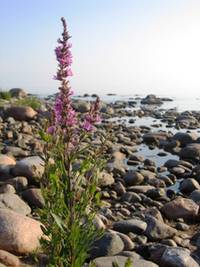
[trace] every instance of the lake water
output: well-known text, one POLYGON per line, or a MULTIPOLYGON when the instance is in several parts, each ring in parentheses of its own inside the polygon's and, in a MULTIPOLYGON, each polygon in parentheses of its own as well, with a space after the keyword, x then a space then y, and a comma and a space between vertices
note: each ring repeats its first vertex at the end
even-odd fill
MULTIPOLYGON (((179 112, 182 112, 187 110, 190 111, 200 111, 200 98, 195 97, 191 98, 181 97, 169 97, 171 96, 168 97, 174 101, 168 101, 164 102, 164 104, 156 108, 163 109, 175 109, 179 112)), ((132 101, 136 101, 137 103, 135 107, 135 109, 139 108, 140 106, 140 99, 146 96, 142 95, 101 95, 100 98, 103 101, 109 103, 113 103, 117 101, 127 101, 125 102, 132 101)), ((90 96, 86 97, 78 96, 73 97, 76 99, 79 98, 91 101, 94 101, 95 98, 90 96)))

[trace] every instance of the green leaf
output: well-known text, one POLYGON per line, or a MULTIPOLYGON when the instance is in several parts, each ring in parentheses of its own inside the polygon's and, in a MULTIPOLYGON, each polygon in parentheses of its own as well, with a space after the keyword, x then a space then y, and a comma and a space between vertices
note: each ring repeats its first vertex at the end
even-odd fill
POLYGON ((42 140, 46 142, 50 142, 51 138, 51 136, 43 131, 42 130, 38 132, 40 133, 39 134, 42 140))
POLYGON ((132 262, 130 258, 128 258, 125 264, 125 267, 131 267, 132 266, 132 262))
POLYGON ((50 212, 50 213, 54 219, 58 227, 64 232, 63 223, 61 218, 57 215, 52 212, 50 212))
POLYGON ((116 263, 118 262, 113 262, 112 265, 112 267, 118 267, 120 266, 116 263))

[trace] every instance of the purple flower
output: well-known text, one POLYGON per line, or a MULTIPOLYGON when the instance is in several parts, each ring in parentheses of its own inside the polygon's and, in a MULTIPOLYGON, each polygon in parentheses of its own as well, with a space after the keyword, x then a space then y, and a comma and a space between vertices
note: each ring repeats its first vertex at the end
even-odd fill
POLYGON ((67 26, 64 18, 61 18, 63 29, 62 38, 58 39, 58 45, 55 49, 55 53, 58 64, 58 67, 56 75, 54 75, 54 79, 60 81, 59 93, 55 100, 54 109, 54 125, 49 128, 48 131, 50 133, 55 133, 57 128, 62 129, 64 135, 70 132, 71 136, 70 135, 71 140, 77 140, 81 131, 92 132, 94 124, 100 122, 99 107, 100 102, 98 97, 91 107, 90 111, 85 115, 83 122, 79 120, 76 112, 72 106, 71 96, 73 95, 69 82, 69 77, 74 76, 71 69, 72 59, 71 47, 73 46, 69 42, 70 37, 67 30, 67 26))
POLYGON ((51 126, 47 129, 47 133, 52 135, 53 134, 55 133, 55 126, 51 126))
POLYGON ((85 119, 82 125, 82 128, 87 131, 90 132, 93 130, 93 126, 90 122, 90 121, 85 119))
POLYGON ((63 26, 63 30, 62 37, 58 41, 58 45, 55 49, 56 58, 58 62, 58 67, 56 75, 54 77, 55 80, 60 80, 61 84, 59 88, 60 92, 56 99, 54 107, 54 122, 56 127, 60 127, 64 131, 68 127, 72 128, 77 126, 77 115, 71 104, 71 98, 70 98, 73 93, 69 84, 68 78, 73 75, 71 68, 72 60, 72 54, 70 50, 72 46, 68 41, 70 37, 67 30, 67 26, 64 18, 61 19, 63 26))
POLYGON ((84 120, 82 126, 83 129, 89 132, 93 130, 93 125, 100 122, 101 120, 100 113, 99 115, 100 104, 100 100, 98 96, 96 100, 93 104, 92 104, 89 112, 85 115, 84 120))

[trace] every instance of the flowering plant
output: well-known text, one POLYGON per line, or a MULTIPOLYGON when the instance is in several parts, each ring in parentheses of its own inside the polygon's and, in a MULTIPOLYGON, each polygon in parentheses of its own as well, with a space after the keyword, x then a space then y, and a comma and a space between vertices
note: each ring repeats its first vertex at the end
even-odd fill
POLYGON ((104 163, 102 157, 105 141, 104 137, 100 136, 102 143, 99 145, 93 144, 92 140, 96 123, 100 122, 100 117, 99 110, 100 102, 99 98, 91 105, 90 109, 86 114, 82 116, 76 112, 72 105, 72 101, 71 97, 73 93, 70 86, 69 79, 72 74, 71 66, 72 62, 71 45, 69 42, 70 37, 67 30, 67 26, 64 18, 61 18, 63 29, 62 38, 58 40, 58 45, 55 50, 58 66, 57 72, 54 78, 60 82, 59 92, 56 98, 53 113, 51 124, 48 128, 46 133, 41 133, 42 138, 46 143, 45 151, 46 171, 42 183, 44 197, 46 201, 46 206, 40 213, 42 221, 44 224, 43 232, 49 237, 42 241, 49 257, 49 266, 68 267, 82 267, 88 256, 88 252, 95 238, 99 237, 100 232, 96 228, 93 222, 97 209, 100 204, 99 194, 97 189, 99 172, 102 168, 104 163))

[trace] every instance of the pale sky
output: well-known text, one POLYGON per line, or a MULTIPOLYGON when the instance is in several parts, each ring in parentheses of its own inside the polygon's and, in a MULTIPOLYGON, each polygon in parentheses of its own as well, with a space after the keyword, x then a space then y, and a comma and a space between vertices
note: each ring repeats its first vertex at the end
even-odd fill
POLYGON ((64 16, 67 20, 69 31, 72 37, 71 41, 73 46, 72 51, 74 58, 72 68, 74 75, 71 79, 72 86, 76 94, 93 93, 104 94, 108 93, 129 94, 145 94, 152 93, 171 96, 175 95, 200 97, 200 0, 93 0, 8 0, 0 0, 1 11, 0 22, 1 33, 0 38, 0 88, 7 89, 14 87, 21 87, 33 93, 48 94, 56 92, 58 83, 52 79, 56 69, 56 62, 54 54, 54 48, 62 30, 60 17, 64 16))

